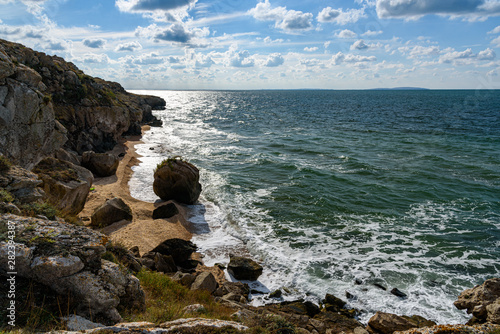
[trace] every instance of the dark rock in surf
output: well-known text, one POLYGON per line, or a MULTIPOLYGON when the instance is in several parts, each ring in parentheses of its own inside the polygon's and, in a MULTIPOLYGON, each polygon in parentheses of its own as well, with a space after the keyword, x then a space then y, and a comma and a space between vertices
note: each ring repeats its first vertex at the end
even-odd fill
POLYGON ((407 294, 406 294, 398 289, 397 288, 393 288, 391 291, 391 295, 392 294, 398 297, 402 298, 406 298, 408 297, 407 294))
POLYGON ((253 281, 257 280, 260 275, 261 275, 263 271, 263 267, 256 262, 252 260, 247 258, 230 255, 230 262, 227 268, 228 272, 235 278, 239 280, 246 280, 253 281))

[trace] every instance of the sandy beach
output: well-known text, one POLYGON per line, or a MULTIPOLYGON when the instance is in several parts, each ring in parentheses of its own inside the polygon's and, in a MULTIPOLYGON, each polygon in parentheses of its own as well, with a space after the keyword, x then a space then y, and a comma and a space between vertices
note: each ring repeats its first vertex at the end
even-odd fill
MULTIPOLYGON (((133 217, 132 222, 122 220, 100 230, 114 242, 120 243, 128 247, 138 246, 141 254, 145 253, 151 250, 164 240, 171 238, 178 238, 189 240, 191 235, 186 228, 189 223, 186 219, 186 209, 181 205, 177 204, 180 214, 168 219, 152 219, 152 213, 154 209, 163 203, 160 199, 155 203, 149 203, 133 198, 130 194, 128 183, 133 173, 132 167, 140 163, 140 155, 136 153, 135 145, 142 143, 141 136, 128 136, 119 142, 111 153, 124 155, 121 159, 115 176, 96 178, 93 185, 94 190, 90 192, 84 209, 79 216, 83 221, 85 225, 89 225, 93 212, 107 200, 118 196, 132 209, 133 217)), ((149 126, 142 126, 142 132, 149 130, 149 126)))

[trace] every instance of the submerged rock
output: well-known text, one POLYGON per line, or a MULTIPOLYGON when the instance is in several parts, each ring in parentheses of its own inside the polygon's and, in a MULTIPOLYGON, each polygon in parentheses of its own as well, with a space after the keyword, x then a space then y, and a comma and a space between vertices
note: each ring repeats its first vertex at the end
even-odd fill
POLYGON ((230 261, 227 268, 228 272, 232 275, 239 280, 246 280, 253 281, 257 280, 260 275, 261 275, 263 271, 263 267, 253 260, 243 257, 239 257, 230 255, 230 261))
POLYGON ((157 169, 154 174, 154 180, 153 187, 155 194, 165 201, 171 200, 175 200, 181 203, 188 204, 194 204, 198 199, 201 192, 201 185, 199 182, 199 170, 193 165, 185 161, 178 159, 167 159, 157 169))

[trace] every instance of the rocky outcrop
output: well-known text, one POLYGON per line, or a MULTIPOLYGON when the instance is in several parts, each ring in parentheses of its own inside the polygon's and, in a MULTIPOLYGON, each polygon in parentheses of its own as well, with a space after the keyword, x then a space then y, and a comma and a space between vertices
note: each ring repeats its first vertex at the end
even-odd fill
MULTIPOLYGON (((121 317, 117 310, 118 306, 128 308, 143 308, 145 301, 145 296, 138 279, 122 270, 117 264, 101 259, 101 255, 105 252, 107 237, 90 229, 42 219, 28 218, 11 215, 0 215, 0 223, 2 229, 6 229, 8 224, 14 224, 16 232, 15 241, 15 258, 17 275, 23 277, 32 279, 47 286, 60 295, 73 295, 77 302, 73 305, 77 314, 101 319, 108 323, 115 323, 121 321, 121 317)), ((0 241, 0 273, 8 272, 7 254, 13 247, 12 243, 0 241)))
POLYGON ((371 317, 368 323, 368 331, 372 333, 391 334, 397 331, 404 331, 408 330, 412 328, 416 328, 432 326, 437 325, 433 322, 425 319, 419 316, 414 316, 410 317, 406 316, 400 316, 393 314, 381 312, 377 312, 374 316, 371 317))
POLYGON ((126 92, 119 84, 86 75, 73 64, 65 61, 61 57, 47 55, 8 41, 0 40, 0 134, 0 152, 17 164, 30 169, 43 158, 52 155, 63 146, 80 154, 90 150, 100 153, 112 149, 119 137, 128 132, 137 134, 140 129, 140 124, 159 122, 151 113, 153 108, 163 108, 165 101, 157 97, 136 95, 126 92))
POLYGON ((481 323, 488 322, 500 324, 500 278, 494 278, 486 281, 482 284, 474 287, 463 292, 459 295, 458 300, 453 304, 459 309, 463 309, 467 310, 467 313, 473 315, 471 322, 481 323))
POLYGON ((110 225, 116 222, 123 220, 132 220, 133 216, 130 208, 122 199, 115 197, 115 198, 108 200, 102 205, 92 214, 91 219, 91 226, 102 228, 110 225))
POLYGON ((159 254, 172 256, 174 261, 177 265, 182 267, 190 258, 192 253, 197 250, 197 246, 190 241, 185 240, 177 238, 171 238, 173 239, 168 239, 163 242, 152 250, 151 253, 159 253, 159 254))
POLYGON ((43 182, 36 174, 18 166, 13 165, 7 170, 0 173, 0 188, 3 188, 14 196, 16 200, 22 203, 28 203, 37 201, 45 197, 46 195, 43 190, 39 187, 43 182))
POLYGON ((235 278, 239 280, 246 280, 253 281, 257 280, 260 275, 261 275, 263 271, 263 267, 256 262, 252 260, 247 258, 230 255, 230 261, 227 268, 228 272, 235 278))
POLYGON ((500 330, 500 326, 498 325, 491 324, 475 325, 471 326, 458 324, 459 325, 439 325, 428 327, 418 328, 412 329, 405 331, 398 331, 393 334, 451 334, 449 333, 458 334, 487 334, 498 333, 500 330))
POLYGON ((82 154, 82 158, 81 165, 86 168, 90 170, 93 174, 99 177, 104 177, 111 176, 115 174, 119 164, 119 160, 118 156, 108 153, 96 153, 92 151, 87 151, 82 154))
POLYGON ((48 199, 57 209, 66 214, 75 215, 83 210, 88 194, 94 178, 88 170, 80 166, 75 165, 70 162, 60 160, 53 158, 45 158, 36 165, 33 171, 37 173, 40 178, 43 182, 41 186, 46 194, 48 199))
POLYGON ((157 196, 166 201, 171 200, 175 200, 181 203, 188 204, 193 204, 197 201, 201 191, 201 185, 199 182, 199 170, 193 165, 180 159, 173 158, 165 160, 159 165, 154 174, 153 190, 157 196))

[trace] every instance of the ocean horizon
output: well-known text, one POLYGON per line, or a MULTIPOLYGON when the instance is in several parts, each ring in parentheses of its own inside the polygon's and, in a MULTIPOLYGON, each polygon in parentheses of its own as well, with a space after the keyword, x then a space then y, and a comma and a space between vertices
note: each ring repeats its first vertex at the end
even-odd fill
POLYGON ((260 281, 252 283, 252 302, 256 305, 271 302, 266 293, 282 288, 284 301, 300 298, 317 302, 328 292, 347 301, 349 306, 361 310, 360 320, 365 323, 377 310, 409 316, 416 314, 440 323, 464 323, 469 316, 452 306, 459 293, 500 274, 500 90, 429 90, 413 89, 353 90, 301 90, 145 90, 131 92, 161 96, 167 101, 166 110, 153 113, 164 122, 162 128, 152 128, 143 135, 142 144, 136 146, 141 162, 134 170, 130 185, 132 197, 151 202, 158 200, 152 191, 153 169, 164 158, 180 155, 200 169, 203 191, 198 204, 188 207, 195 234, 192 239, 199 247, 206 264, 227 263, 232 252, 246 254, 262 263, 265 269, 260 281), (395 287, 408 296, 402 299, 389 293, 395 287))

